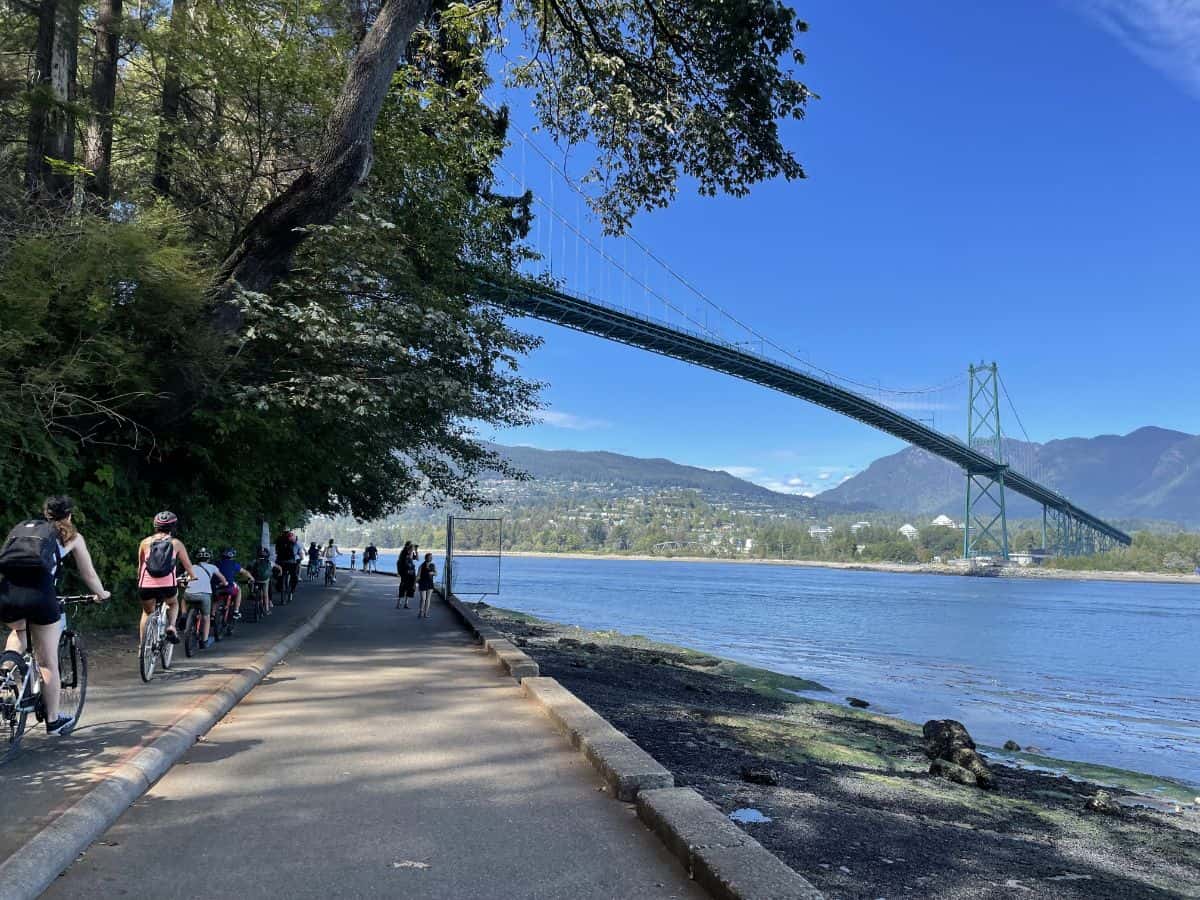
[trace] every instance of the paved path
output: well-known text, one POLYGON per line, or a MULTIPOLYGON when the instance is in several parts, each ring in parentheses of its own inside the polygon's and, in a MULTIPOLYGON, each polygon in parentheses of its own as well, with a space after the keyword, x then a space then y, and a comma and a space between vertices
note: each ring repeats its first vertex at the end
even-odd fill
POLYGON ((333 596, 333 588, 302 582, 294 602, 260 623, 240 623, 235 637, 192 659, 186 659, 182 646, 176 646, 172 671, 156 671, 151 684, 143 684, 138 673, 136 630, 101 640, 83 630, 90 649, 89 691, 80 725, 69 737, 48 739, 42 727, 33 727, 23 740, 20 755, 0 768, 0 860, 4 859, 62 811, 93 787, 106 773, 169 727, 177 718, 272 646, 333 596))
POLYGON ((393 609, 394 581, 361 578, 329 619, 147 794, 48 891, 46 896, 264 897, 549 898, 652 898, 705 896, 626 805, 611 799, 587 762, 570 748, 535 705, 473 644, 445 606, 435 601, 431 620, 393 609))

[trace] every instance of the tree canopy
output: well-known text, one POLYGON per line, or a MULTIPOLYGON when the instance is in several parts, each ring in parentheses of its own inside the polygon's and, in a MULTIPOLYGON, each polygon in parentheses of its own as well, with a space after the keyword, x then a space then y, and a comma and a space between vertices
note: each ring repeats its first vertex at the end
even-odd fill
POLYGON ((810 93, 793 75, 801 21, 777 0, 566 0, 462 3, 439 0, 146 0, 9 0, 0 10, 0 278, 0 490, 6 519, 24 516, 44 492, 70 490, 113 534, 113 559, 156 508, 172 507, 208 542, 250 540, 259 516, 283 523, 312 512, 375 518, 417 498, 471 505, 480 500, 474 474, 506 465, 475 437, 478 427, 527 423, 537 410, 539 386, 520 375, 520 358, 537 343, 472 294, 480 270, 511 276, 532 261, 530 196, 505 196, 492 172, 507 143, 508 116, 483 100, 495 77, 532 93, 541 124, 559 140, 594 148, 595 207, 611 230, 625 229, 637 210, 665 205, 688 179, 702 192, 744 193, 756 180, 804 175, 779 136, 779 120, 801 117, 810 93))

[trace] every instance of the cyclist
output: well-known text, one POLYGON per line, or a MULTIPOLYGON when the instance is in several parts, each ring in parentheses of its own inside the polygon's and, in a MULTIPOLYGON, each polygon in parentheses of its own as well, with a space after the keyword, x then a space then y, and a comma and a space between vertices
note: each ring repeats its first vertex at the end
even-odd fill
POLYGON ((297 585, 299 572, 299 546, 297 538, 294 532, 289 530, 281 533, 275 543, 275 562, 280 567, 282 572, 279 583, 281 590, 288 590, 295 591, 297 585))
POLYGON ((229 583, 218 567, 211 563, 212 556, 208 548, 202 547, 196 551, 195 573, 186 590, 186 598, 189 604, 194 603, 200 607, 201 637, 198 649, 206 649, 214 643, 214 639, 210 636, 210 622, 214 585, 218 587, 225 586, 229 583))
POLYGON ((270 581, 274 575, 282 575, 282 569, 278 566, 271 563, 270 552, 267 547, 260 547, 257 552, 255 560, 249 568, 249 573, 255 582, 263 585, 264 599, 264 615, 270 615, 273 609, 270 597, 270 581))
POLYGON ((155 602, 161 599, 167 607, 169 625, 166 632, 167 641, 177 644, 179 639, 175 626, 178 610, 176 568, 181 565, 190 578, 195 580, 197 576, 184 545, 175 535, 178 528, 178 517, 171 511, 161 511, 154 518, 154 533, 140 542, 138 553, 138 587, 143 610, 139 626, 139 642, 144 642, 147 623, 155 608, 155 602))
POLYGON ((321 549, 315 541, 311 542, 307 552, 308 565, 312 568, 318 568, 320 564, 321 554, 321 549))
POLYGON ((323 556, 326 566, 332 569, 333 573, 332 580, 336 584, 336 559, 340 552, 331 536, 323 552, 323 556))
POLYGON ((236 561, 236 550, 226 547, 221 553, 221 559, 216 563, 218 568, 228 584, 231 597, 234 604, 233 618, 239 621, 242 617, 240 611, 242 597, 238 583, 239 578, 250 579, 250 573, 236 561))
POLYGON ((14 528, 0 553, 0 567, 5 577, 0 583, 0 620, 11 629, 5 648, 20 653, 24 650, 23 632, 29 631, 43 679, 42 694, 48 735, 64 735, 69 733, 74 723, 74 716, 59 714, 60 677, 58 661, 62 619, 57 598, 56 580, 66 556, 73 555, 80 574, 88 588, 102 601, 110 597, 95 570, 85 540, 72 523, 73 501, 68 496, 53 496, 44 501, 41 520, 30 520, 14 528), (53 542, 52 567, 48 571, 42 561, 47 557, 40 552, 46 540, 53 542), (41 560, 20 552, 22 548, 34 551, 41 560))

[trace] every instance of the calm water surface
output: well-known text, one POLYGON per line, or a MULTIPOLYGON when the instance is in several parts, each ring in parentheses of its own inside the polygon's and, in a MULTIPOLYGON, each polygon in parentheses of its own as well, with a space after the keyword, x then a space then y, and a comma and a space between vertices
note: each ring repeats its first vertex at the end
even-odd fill
MULTIPOLYGON (((590 629, 613 628, 695 648, 778 671, 816 679, 836 694, 863 697, 876 709, 916 721, 947 717, 962 720, 978 741, 996 746, 1010 739, 1059 757, 1121 767, 1200 783, 1200 587, 1178 585, 956 577, 844 571, 742 564, 557 559, 504 557, 500 593, 488 602, 590 629)), ((471 588, 495 581, 495 561, 462 559, 457 576, 458 593, 468 600, 471 588)))

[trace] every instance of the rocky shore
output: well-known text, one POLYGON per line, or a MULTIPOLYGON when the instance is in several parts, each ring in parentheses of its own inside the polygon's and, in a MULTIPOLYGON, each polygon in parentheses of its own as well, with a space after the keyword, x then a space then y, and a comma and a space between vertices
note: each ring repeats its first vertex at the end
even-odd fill
POLYGON ((679 783, 694 787, 831 898, 1161 898, 1200 897, 1200 810, 1184 785, 1161 785, 1153 809, 1140 805, 1135 789, 1146 791, 1156 779, 1094 767, 1084 769, 1095 781, 1049 771, 1056 761, 1005 754, 1008 762, 1025 761, 1025 768, 997 764, 1001 757, 982 748, 977 762, 988 769, 987 779, 956 775, 979 770, 964 736, 942 722, 931 729, 882 715, 827 695, 818 684, 641 638, 556 624, 480 604, 479 613, 537 660, 544 674, 559 680, 669 768, 679 783))

